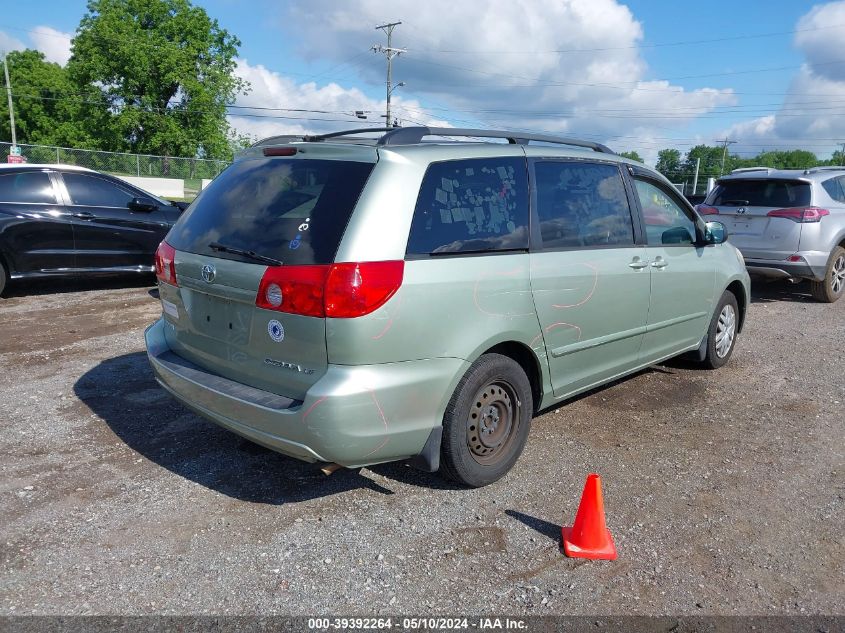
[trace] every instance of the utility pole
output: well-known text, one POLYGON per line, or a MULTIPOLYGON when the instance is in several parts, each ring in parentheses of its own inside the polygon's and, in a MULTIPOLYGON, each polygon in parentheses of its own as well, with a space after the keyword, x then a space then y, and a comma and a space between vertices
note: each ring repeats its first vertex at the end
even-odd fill
POLYGON ((3 55, 3 59, 5 79, 7 97, 8 101, 10 123, 12 144, 12 148, 16 148, 16 135, 13 108, 12 94, 7 61, 7 56, 4 50, 3 55))
POLYGON ((387 59, 386 99, 386 127, 393 127, 391 116, 391 94, 395 88, 405 84, 401 82, 395 86, 392 83, 392 62, 393 58, 407 51, 403 49, 392 47, 392 33, 394 28, 403 23, 400 21, 377 26, 375 30, 381 30, 385 32, 387 36, 387 46, 385 47, 379 44, 374 45, 371 49, 375 52, 384 53, 387 59))
POLYGON ((697 184, 699 175, 700 161, 700 156, 696 160, 695 174, 694 177, 693 188, 692 195, 695 195, 697 190, 697 184))
POLYGON ((726 137, 725 139, 716 141, 717 142, 723 143, 723 153, 721 161, 720 172, 720 177, 724 172, 724 166, 726 155, 728 145, 733 144, 739 142, 735 140, 730 140, 726 137))

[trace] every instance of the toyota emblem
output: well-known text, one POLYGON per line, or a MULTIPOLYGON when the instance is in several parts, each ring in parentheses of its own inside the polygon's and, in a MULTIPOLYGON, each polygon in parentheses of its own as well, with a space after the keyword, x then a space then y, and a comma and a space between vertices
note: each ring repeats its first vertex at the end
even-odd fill
POLYGON ((212 283, 215 279, 216 271, 214 266, 210 264, 202 265, 201 274, 204 281, 208 283, 212 283))

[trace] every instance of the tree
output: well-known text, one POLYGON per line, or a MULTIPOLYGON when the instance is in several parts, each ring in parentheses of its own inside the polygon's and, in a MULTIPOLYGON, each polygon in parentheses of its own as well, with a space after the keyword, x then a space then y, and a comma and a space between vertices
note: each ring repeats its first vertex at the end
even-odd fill
POLYGON ((249 85, 234 74, 237 51, 240 41, 188 0, 90 0, 72 43, 72 54, 67 67, 69 75, 79 90, 87 95, 88 114, 85 118, 92 137, 99 138, 99 149, 177 156, 216 158, 231 158, 226 108, 240 92, 245 92, 249 85))
POLYGON ((681 161, 681 154, 679 150, 675 149, 663 149, 658 152, 658 159, 656 165, 656 169, 671 181, 676 182, 682 176, 681 161))
POLYGON ((643 163, 644 161, 636 151, 632 150, 625 152, 621 152, 620 155, 621 156, 643 163))
MULTIPOLYGON (((73 96, 74 89, 64 68, 57 64, 46 61, 43 53, 33 50, 11 51, 7 57, 10 79, 13 90, 13 102, 17 142, 28 144, 65 145, 85 145, 89 140, 78 116, 80 106, 79 99, 73 96)), ((0 140, 11 142, 11 133, 6 95, 2 93, 0 101, 0 140)))

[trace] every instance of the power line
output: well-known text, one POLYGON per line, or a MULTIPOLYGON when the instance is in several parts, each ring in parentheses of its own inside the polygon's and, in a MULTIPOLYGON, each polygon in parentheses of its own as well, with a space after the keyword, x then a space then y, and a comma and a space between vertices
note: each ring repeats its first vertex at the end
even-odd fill
POLYGON ((764 38, 830 29, 845 28, 845 24, 838 24, 785 31, 722 37, 661 43, 631 45, 629 46, 585 48, 561 49, 555 49, 543 51, 533 50, 514 51, 496 50, 490 50, 486 51, 466 49, 450 49, 430 50, 418 49, 420 52, 466 54, 474 53, 479 54, 525 54, 529 55, 544 54, 558 54, 595 52, 649 48, 671 47, 704 44, 710 44, 714 42, 721 42, 764 38))

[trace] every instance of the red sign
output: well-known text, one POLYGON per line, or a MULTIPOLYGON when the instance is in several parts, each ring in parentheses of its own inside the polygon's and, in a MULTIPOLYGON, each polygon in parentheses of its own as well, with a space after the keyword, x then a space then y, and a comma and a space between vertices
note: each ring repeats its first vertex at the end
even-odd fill
POLYGON ((26 159, 22 156, 18 156, 9 154, 7 158, 7 162, 10 163, 25 163, 26 159))

